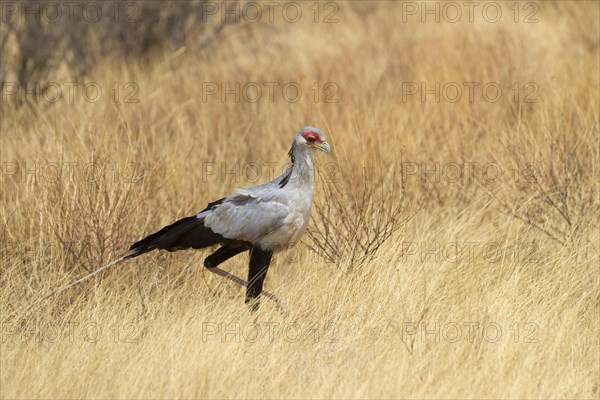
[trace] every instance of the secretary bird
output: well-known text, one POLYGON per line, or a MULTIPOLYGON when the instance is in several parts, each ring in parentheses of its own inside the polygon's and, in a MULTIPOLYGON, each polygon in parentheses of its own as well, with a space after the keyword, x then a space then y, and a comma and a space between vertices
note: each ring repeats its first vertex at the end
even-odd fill
POLYGON ((315 127, 308 126, 301 129, 295 136, 288 154, 292 162, 291 167, 273 181, 246 189, 238 189, 231 195, 210 203, 198 214, 181 219, 142 239, 132 245, 128 253, 56 292, 52 293, 49 297, 77 284, 124 260, 136 257, 156 249, 163 249, 171 252, 190 248, 197 249, 220 245, 217 250, 204 259, 204 265, 208 270, 247 288, 245 302, 250 305, 252 311, 256 311, 259 305, 258 298, 261 294, 275 301, 279 306, 283 306, 282 300, 263 290, 263 285, 274 251, 284 249, 297 243, 305 231, 310 215, 314 189, 314 164, 313 151, 319 150, 329 154, 330 148, 323 133, 315 127), (250 251, 248 282, 217 267, 231 257, 246 251, 250 251))

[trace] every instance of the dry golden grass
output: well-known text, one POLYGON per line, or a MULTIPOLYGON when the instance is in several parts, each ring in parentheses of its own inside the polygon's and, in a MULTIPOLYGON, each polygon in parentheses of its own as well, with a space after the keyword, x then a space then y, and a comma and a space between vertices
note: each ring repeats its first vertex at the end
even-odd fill
MULTIPOLYGON (((402 22, 402 3, 343 3, 335 24, 314 23, 308 15, 297 23, 238 24, 226 27, 219 41, 199 52, 192 39, 183 51, 158 55, 149 63, 108 59, 87 78, 105 89, 100 101, 62 100, 52 105, 42 102, 37 112, 3 102, 1 207, 3 256, 0 272, 2 325, 0 396, 4 398, 517 398, 599 398, 600 329, 599 224, 599 3, 542 3, 535 24, 513 23, 506 3, 501 3, 506 17, 494 25, 478 17, 474 23, 420 23, 418 16, 402 22), (299 248, 277 256, 265 288, 286 298, 292 313, 282 317, 266 299, 254 315, 244 305, 242 290, 208 273, 201 264, 208 252, 153 253, 119 265, 102 276, 47 301, 43 296, 123 253, 133 241, 239 187, 253 186, 246 162, 263 165, 258 182, 273 178, 264 163, 273 162, 278 174, 287 162, 285 155, 295 130, 311 123, 327 132, 335 154, 330 158, 321 157, 311 229, 299 248), (296 104, 284 100, 278 91, 272 104, 264 97, 256 103, 202 97, 202 82, 299 82, 305 93, 296 104), (484 101, 479 90, 471 103, 465 91, 457 103, 410 96, 403 102, 402 83, 497 82, 505 90, 499 102, 484 101), (115 103, 108 94, 112 82, 136 82, 138 103, 115 103), (308 87, 316 82, 338 84, 337 103, 314 102, 308 87), (538 84, 537 103, 515 102, 508 86, 519 81, 522 101, 529 81, 538 84), (239 161, 240 177, 205 174, 207 166, 232 169, 239 161), (453 181, 454 165, 473 165, 474 175, 453 181), (440 175, 420 174, 439 165, 440 175)), ((247 259, 239 256, 224 267, 245 276, 247 259)))

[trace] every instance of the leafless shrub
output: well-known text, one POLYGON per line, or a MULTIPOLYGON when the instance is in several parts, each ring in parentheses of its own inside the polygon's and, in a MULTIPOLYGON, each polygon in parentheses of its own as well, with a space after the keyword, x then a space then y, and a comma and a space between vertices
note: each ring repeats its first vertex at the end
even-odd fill
MULTIPOLYGON (((135 176, 126 180, 115 180, 108 168, 98 168, 94 176, 84 180, 59 179, 56 183, 48 184, 44 194, 45 200, 54 205, 53 217, 47 220, 45 229, 49 230, 47 235, 63 249, 64 258, 61 263, 65 269, 81 273, 80 268, 90 272, 114 258, 124 251, 123 243, 127 241, 128 226, 136 224, 134 211, 140 204, 141 176, 135 176), (77 215, 77 221, 73 220, 73 215, 77 215), (63 223, 70 220, 74 223, 63 223)), ((110 165, 109 160, 95 160, 97 166, 110 165)))
POLYGON ((399 169, 393 168, 384 176, 372 172, 378 169, 364 164, 360 174, 351 173, 347 179, 334 180, 323 185, 323 201, 316 201, 314 205, 315 221, 308 229, 308 247, 329 262, 335 263, 348 262, 350 266, 362 263, 373 258, 381 246, 417 212, 418 208, 412 210, 405 194, 405 189, 399 169))
POLYGON ((574 142, 568 140, 565 134, 552 136, 545 150, 549 153, 547 157, 532 160, 531 155, 536 151, 521 143, 519 145, 511 144, 507 146, 513 161, 519 173, 511 186, 512 190, 504 192, 489 192, 499 203, 501 211, 522 221, 547 235, 551 239, 563 245, 578 237, 579 233, 595 221, 600 209, 598 201, 598 185, 594 178, 597 174, 597 166, 591 164, 593 150, 592 143, 587 140, 587 135, 583 134, 574 142))

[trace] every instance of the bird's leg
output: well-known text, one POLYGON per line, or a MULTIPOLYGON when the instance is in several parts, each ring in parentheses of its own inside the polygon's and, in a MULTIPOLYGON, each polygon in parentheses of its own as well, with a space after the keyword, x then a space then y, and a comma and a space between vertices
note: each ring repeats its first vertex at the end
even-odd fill
MULTIPOLYGON (((211 272, 216 274, 244 287, 248 287, 248 282, 228 272, 217 267, 219 265, 230 258, 248 249, 248 247, 246 246, 231 247, 226 245, 220 248, 214 253, 207 257, 204 262, 205 267, 211 272)), ((262 295, 272 300, 277 304, 278 308, 287 312, 287 305, 280 299, 276 296, 266 291, 262 291, 262 295)), ((262 280, 261 282, 261 289, 262 287, 262 280)))
POLYGON ((272 250, 263 250, 258 246, 254 246, 250 252, 249 275, 245 302, 250 305, 252 311, 257 311, 259 304, 258 297, 262 292, 263 284, 269 267, 273 252, 272 250))
MULTIPOLYGON (((248 282, 232 274, 217 267, 213 267, 208 270, 214 273, 244 287, 248 287, 248 282)), ((276 303, 278 309, 282 311, 285 315, 289 313, 289 308, 284 300, 274 295, 267 291, 261 291, 260 295, 270 299, 276 303)), ((258 308, 257 304, 256 306, 251 309, 254 311, 258 308)), ((250 302, 247 298, 246 303, 250 302)))
POLYGON ((219 268, 218 265, 238 254, 244 251, 248 250, 248 246, 242 246, 244 245, 236 246, 224 245, 204 260, 204 266, 214 273, 245 287, 247 286, 247 282, 242 279, 219 268))
POLYGON ((209 269, 210 272, 215 273, 215 274, 230 280, 235 283, 244 287, 247 287, 247 282, 244 280, 232 274, 217 267, 214 267, 209 269))

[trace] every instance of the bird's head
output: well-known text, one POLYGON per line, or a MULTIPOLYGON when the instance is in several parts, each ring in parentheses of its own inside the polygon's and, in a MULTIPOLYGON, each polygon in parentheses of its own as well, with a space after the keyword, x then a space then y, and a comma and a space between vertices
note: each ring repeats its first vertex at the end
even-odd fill
POLYGON ((330 153, 330 147, 326 140, 325 136, 321 130, 317 128, 309 126, 306 126, 299 131, 296 135, 293 142, 292 147, 290 150, 290 157, 293 157, 293 153, 295 149, 303 148, 307 148, 311 150, 319 150, 324 152, 328 154, 330 153))

